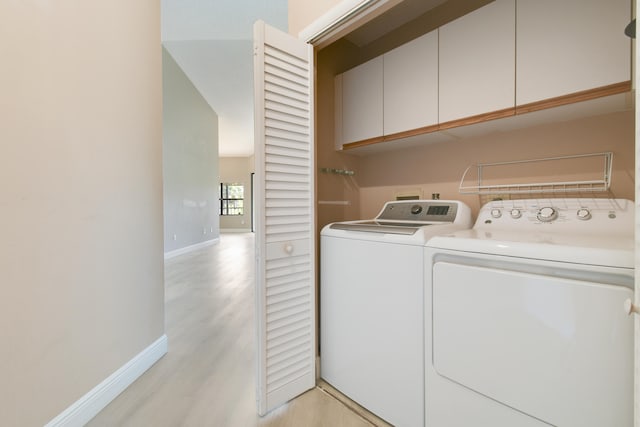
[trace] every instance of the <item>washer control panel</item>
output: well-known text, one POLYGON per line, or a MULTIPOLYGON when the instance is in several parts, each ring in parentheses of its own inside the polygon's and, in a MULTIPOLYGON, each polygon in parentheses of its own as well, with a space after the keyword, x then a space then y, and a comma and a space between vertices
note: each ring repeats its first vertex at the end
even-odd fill
POLYGON ((619 223, 621 227, 628 222, 633 222, 634 212, 634 203, 624 199, 604 199, 592 198, 552 199, 545 199, 498 200, 490 202, 483 206, 479 213, 475 228, 482 226, 497 228, 521 228, 546 226, 561 227, 575 227, 585 231, 586 227, 595 230, 602 228, 603 230, 615 228, 619 223))
POLYGON ((406 201, 395 201, 387 202, 376 218, 377 221, 408 221, 435 222, 439 223, 448 222, 453 223, 456 219, 460 202, 455 201, 437 200, 410 200, 406 201))

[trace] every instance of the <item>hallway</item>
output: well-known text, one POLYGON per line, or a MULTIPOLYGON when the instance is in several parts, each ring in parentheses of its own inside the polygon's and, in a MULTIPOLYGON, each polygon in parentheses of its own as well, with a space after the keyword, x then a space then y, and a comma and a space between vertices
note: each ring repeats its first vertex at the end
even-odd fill
POLYGON ((166 355, 92 420, 88 425, 92 427, 133 426, 223 426, 227 427, 276 426, 369 426, 372 425, 317 387, 260 419, 256 413, 254 383, 254 235, 250 233, 222 233, 220 243, 165 261, 166 332, 170 349, 166 355))

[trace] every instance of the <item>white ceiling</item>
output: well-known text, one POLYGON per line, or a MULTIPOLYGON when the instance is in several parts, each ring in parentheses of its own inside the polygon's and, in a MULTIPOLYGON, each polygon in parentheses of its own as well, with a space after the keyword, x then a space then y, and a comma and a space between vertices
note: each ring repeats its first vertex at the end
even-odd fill
POLYGON ((288 13, 287 0, 161 0, 161 28, 163 44, 205 99, 216 112, 219 119, 219 156, 224 157, 245 157, 253 154, 253 76, 252 29, 254 21, 261 19, 275 27, 287 31, 288 13))
MULTIPOLYGON (((288 0, 161 0, 161 32, 163 44, 191 81, 218 115, 219 123, 219 156, 224 157, 244 157, 253 155, 253 65, 252 42, 253 24, 258 18, 286 32, 288 25, 288 0)), ((347 38, 358 46, 365 45, 403 24, 442 4, 446 0, 404 0, 395 7, 349 34, 347 38)))

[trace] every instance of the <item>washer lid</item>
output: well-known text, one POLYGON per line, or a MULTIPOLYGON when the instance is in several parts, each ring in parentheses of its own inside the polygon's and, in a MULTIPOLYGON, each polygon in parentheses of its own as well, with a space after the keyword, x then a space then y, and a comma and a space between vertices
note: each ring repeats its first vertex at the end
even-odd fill
POLYGON ((428 224, 383 222, 377 221, 359 221, 357 222, 350 222, 334 223, 330 225, 331 229, 356 231, 360 231, 377 233, 390 234, 413 235, 420 229, 420 227, 428 224))
POLYGON ((442 233, 449 233, 456 230, 470 228, 471 224, 471 210, 464 202, 448 200, 408 200, 406 201, 391 201, 386 203, 376 218, 369 220, 349 221, 332 223, 324 227, 321 232, 321 236, 329 236, 393 242, 399 242, 424 245, 430 236, 442 233))
POLYGON ((634 268, 634 243, 633 236, 617 235, 612 235, 604 237, 585 234, 564 234, 537 232, 523 232, 499 230, 491 231, 475 229, 469 229, 431 238, 426 245, 430 247, 475 253, 480 253, 572 263, 627 268, 634 268))

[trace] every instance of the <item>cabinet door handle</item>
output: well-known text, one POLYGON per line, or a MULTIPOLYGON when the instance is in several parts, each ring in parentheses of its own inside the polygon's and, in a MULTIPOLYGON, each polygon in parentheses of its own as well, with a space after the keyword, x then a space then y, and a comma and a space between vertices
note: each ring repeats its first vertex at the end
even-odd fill
POLYGON ((624 303, 624 308, 625 312, 629 315, 634 314, 640 314, 640 307, 634 304, 630 298, 627 298, 624 303))
POLYGON ((290 255, 293 253, 294 248, 292 244, 291 243, 287 243, 286 245, 285 243, 284 249, 285 253, 286 253, 290 255))

